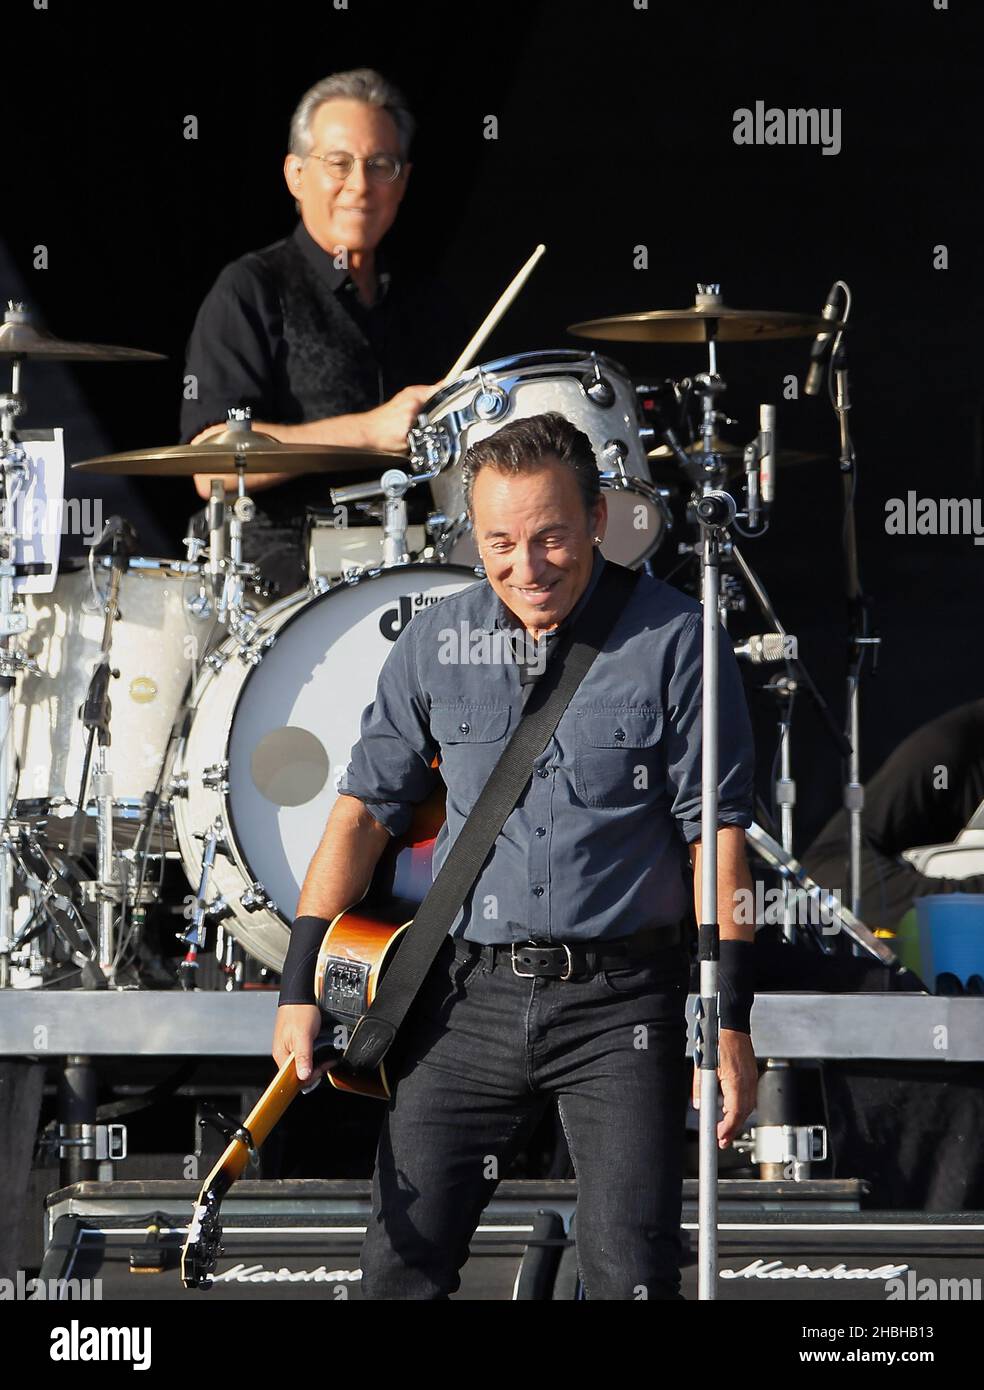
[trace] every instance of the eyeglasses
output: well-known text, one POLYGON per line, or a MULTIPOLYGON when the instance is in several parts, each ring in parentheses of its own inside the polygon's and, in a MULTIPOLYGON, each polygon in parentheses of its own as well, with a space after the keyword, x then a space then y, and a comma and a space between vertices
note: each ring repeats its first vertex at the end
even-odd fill
POLYGON ((305 157, 319 160, 327 176, 342 182, 348 177, 356 161, 364 163, 369 177, 373 182, 385 184, 393 182, 399 175, 403 167, 403 162, 393 156, 384 153, 376 154, 366 158, 354 156, 345 151, 333 151, 325 153, 312 153, 305 157))

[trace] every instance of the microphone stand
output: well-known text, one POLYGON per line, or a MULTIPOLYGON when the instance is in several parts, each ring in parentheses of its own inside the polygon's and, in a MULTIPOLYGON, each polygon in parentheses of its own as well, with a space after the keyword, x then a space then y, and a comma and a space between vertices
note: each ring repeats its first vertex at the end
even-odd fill
POLYGON ((860 578, 854 500, 856 485, 856 458, 848 418, 850 407, 847 357, 843 329, 837 334, 831 356, 831 371, 834 383, 833 404, 838 421, 840 440, 839 460, 843 483, 845 575, 849 620, 848 655, 846 685, 846 737, 850 746, 844 802, 849 824, 849 880, 851 909, 855 916, 862 917, 862 861, 864 789, 861 780, 860 757, 860 683, 867 647, 874 647, 872 674, 877 666, 877 650, 881 640, 872 630, 869 598, 863 591, 860 578))
POLYGON ((703 655, 702 680, 701 922, 698 930, 699 990, 695 1016, 694 1059, 700 1073, 698 1219, 698 1299, 716 1301, 718 1254, 718 1166, 717 1133, 719 1042, 718 980, 720 935, 717 911, 717 830, 719 795, 719 664, 718 659, 721 540, 736 515, 736 503, 728 492, 708 486, 695 507, 703 538, 702 559, 703 655))
POLYGON ((91 973, 99 985, 111 980, 115 971, 114 909, 121 900, 120 885, 116 872, 113 833, 114 810, 112 776, 108 751, 111 744, 111 705, 109 683, 114 673, 110 666, 113 625, 117 616, 120 584, 135 548, 136 536, 132 526, 122 518, 112 518, 93 553, 101 553, 109 542, 112 558, 109 592, 106 602, 101 646, 80 715, 87 737, 79 792, 69 838, 69 855, 77 859, 82 846, 89 778, 94 744, 98 740, 96 768, 93 777, 97 806, 97 845, 98 875, 93 887, 98 917, 98 970, 91 973))

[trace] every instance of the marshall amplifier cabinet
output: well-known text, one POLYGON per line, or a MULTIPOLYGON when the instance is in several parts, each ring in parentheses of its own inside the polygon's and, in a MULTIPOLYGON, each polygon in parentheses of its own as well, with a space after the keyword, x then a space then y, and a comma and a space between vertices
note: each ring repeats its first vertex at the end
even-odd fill
MULTIPOLYGON (((222 1203, 223 1249, 208 1293, 184 1288, 178 1264, 199 1184, 179 1181, 82 1182, 51 1193, 46 1202, 45 1252, 39 1279, 78 1281, 83 1296, 107 1299, 359 1299, 359 1254, 369 1211, 370 1185, 362 1180, 241 1180, 222 1203)), ((921 1213, 861 1211, 864 1184, 845 1180, 816 1180, 799 1183, 725 1179, 719 1182, 719 1300, 981 1300, 984 1277, 984 1213, 921 1213)), ((576 1182, 563 1180, 501 1182, 476 1232, 455 1298, 472 1300, 581 1299, 573 1240, 576 1225, 576 1182)), ((684 1190, 683 1296, 697 1299, 696 1183, 687 1181, 684 1190)))

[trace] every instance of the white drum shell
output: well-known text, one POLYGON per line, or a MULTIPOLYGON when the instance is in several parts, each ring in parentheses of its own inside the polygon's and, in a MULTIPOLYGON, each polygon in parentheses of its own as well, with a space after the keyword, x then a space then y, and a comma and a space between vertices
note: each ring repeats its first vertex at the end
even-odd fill
MULTIPOLYGON (((121 674, 108 685, 111 707, 109 759, 115 801, 135 805, 155 784, 175 717, 212 625, 209 615, 191 611, 187 601, 200 595, 199 567, 163 559, 135 557, 121 579, 118 605, 120 614, 113 626, 110 666, 121 674)), ((17 800, 43 800, 51 806, 75 805, 83 770, 86 736, 79 714, 101 646, 104 623, 104 602, 94 601, 88 569, 60 573, 52 593, 24 595, 28 628, 19 645, 33 656, 43 674, 22 676, 13 710, 13 742, 20 770, 17 800)), ((110 579, 105 563, 97 565, 97 590, 105 599, 110 579)), ((91 769, 96 767, 96 744, 91 769)), ((89 799, 93 795, 90 772, 89 799)))

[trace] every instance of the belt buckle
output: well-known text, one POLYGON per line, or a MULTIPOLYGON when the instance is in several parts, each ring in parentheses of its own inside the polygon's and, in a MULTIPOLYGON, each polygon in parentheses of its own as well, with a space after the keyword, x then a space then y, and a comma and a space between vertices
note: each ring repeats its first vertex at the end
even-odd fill
MULTIPOLYGON (((536 946, 535 942, 519 943, 513 942, 511 946, 511 962, 514 975, 520 978, 535 978, 535 972, 522 972, 517 969, 516 960, 516 944, 530 944, 536 946)), ((573 958, 567 943, 557 943, 563 946, 567 960, 566 971, 556 978, 565 981, 571 978, 573 971, 573 958)))

